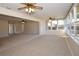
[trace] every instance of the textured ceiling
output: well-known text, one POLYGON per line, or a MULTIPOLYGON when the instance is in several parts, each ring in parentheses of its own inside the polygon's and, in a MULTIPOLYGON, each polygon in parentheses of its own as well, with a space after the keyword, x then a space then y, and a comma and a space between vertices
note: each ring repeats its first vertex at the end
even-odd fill
MULTIPOLYGON (((43 19, 48 19, 50 17, 60 18, 64 18, 69 10, 72 4, 70 3, 38 3, 38 5, 43 7, 43 10, 38 10, 33 14, 29 15, 32 16, 43 19)), ((14 11, 15 11, 26 14, 25 10, 21 10, 23 11, 16 9, 23 6, 22 5, 18 3, 0 3, 0 6, 6 8, 10 9, 14 11)))

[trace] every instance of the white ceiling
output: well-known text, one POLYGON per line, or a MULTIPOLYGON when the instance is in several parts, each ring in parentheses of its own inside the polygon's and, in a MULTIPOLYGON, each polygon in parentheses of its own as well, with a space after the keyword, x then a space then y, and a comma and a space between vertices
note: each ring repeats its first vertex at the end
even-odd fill
MULTIPOLYGON (((70 3, 39 3, 38 5, 43 7, 43 10, 38 10, 33 14, 29 15, 32 16, 43 19, 48 19, 50 17, 60 18, 64 18, 69 10, 72 4, 70 3)), ((26 14, 25 11, 18 10, 17 8, 21 7, 23 5, 16 3, 0 3, 0 6, 3 7, 8 8, 15 11, 26 14)))

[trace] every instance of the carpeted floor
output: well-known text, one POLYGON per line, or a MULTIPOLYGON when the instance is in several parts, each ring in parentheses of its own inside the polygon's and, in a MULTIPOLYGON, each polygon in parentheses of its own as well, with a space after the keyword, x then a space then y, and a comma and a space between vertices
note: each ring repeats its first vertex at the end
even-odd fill
POLYGON ((28 35, 24 34, 20 35, 16 35, 8 38, 0 39, 0 55, 3 56, 71 56, 72 55, 70 50, 67 44, 66 39, 67 36, 63 33, 63 30, 62 32, 60 31, 61 32, 50 31, 48 32, 43 35, 28 35))

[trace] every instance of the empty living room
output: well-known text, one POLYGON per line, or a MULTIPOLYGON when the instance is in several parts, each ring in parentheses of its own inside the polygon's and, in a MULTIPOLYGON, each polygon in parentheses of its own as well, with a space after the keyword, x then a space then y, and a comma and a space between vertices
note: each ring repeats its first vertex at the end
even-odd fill
MULTIPOLYGON (((47 0, 45 2, 43 1, 39 2, 35 1, 17 1, 2 1, 4 0, 0 1, 0 56, 75 56, 79 56, 79 23, 78 25, 79 19, 79 3, 72 2, 68 3, 68 1, 61 3, 56 2, 54 3, 51 1, 48 2, 47 0)), ((36 57, 38 58, 40 57, 36 57)))

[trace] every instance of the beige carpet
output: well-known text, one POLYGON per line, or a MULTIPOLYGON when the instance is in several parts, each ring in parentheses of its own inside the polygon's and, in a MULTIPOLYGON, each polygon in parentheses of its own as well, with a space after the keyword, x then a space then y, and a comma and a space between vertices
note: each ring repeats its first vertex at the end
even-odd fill
POLYGON ((71 54, 71 53, 67 45, 66 41, 65 37, 66 38, 65 34, 64 34, 60 32, 62 31, 58 32, 53 31, 55 32, 50 31, 52 32, 47 32, 46 34, 42 35, 38 36, 40 35, 27 35, 25 34, 13 36, 9 38, 1 39, 0 40, 0 55, 1 55, 5 56, 3 55, 7 56, 5 55, 10 56, 70 56, 71 54), (51 34, 52 33, 54 34, 51 34))

